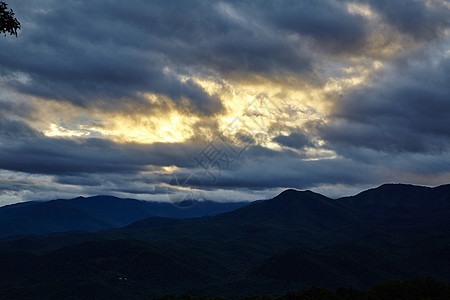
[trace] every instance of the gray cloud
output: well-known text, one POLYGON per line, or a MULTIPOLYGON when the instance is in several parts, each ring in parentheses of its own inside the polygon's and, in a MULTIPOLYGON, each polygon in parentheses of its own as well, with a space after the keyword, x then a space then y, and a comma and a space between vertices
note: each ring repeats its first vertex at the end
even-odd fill
POLYGON ((115 172, 120 173, 134 173, 147 170, 149 166, 162 166, 175 165, 181 167, 193 167, 195 163, 193 156, 201 150, 200 146, 195 144, 169 144, 157 143, 149 145, 133 144, 121 144, 98 138, 50 138, 38 133, 22 122, 4 119, 0 123, 0 169, 40 174, 66 174, 115 172))
MULTIPOLYGON (((190 1, 188 5, 184 2, 143 1, 134 0, 122 5, 106 0, 92 1, 88 4, 74 1, 62 2, 48 0, 38 2, 11 2, 24 24, 21 37, 15 40, 0 40, 3 50, 0 54, 0 72, 4 74, 19 73, 27 80, 9 80, 8 84, 21 92, 49 99, 64 100, 83 106, 102 105, 103 109, 117 109, 124 102, 135 101, 143 105, 149 105, 142 97, 143 92, 151 92, 168 96, 179 105, 189 98, 191 113, 212 114, 220 112, 223 108, 219 99, 209 95, 193 81, 184 82, 176 75, 187 76, 194 74, 264 73, 275 74, 292 73, 297 74, 306 72, 310 78, 314 77, 314 63, 323 61, 315 54, 316 49, 329 53, 360 52, 371 32, 364 17, 348 13, 346 2, 326 0, 311 2, 285 1, 269 1, 261 5, 248 1, 230 2, 190 1), (315 41, 318 47, 311 47, 307 39, 315 41)), ((369 4, 382 14, 390 23, 401 31, 419 37, 436 38, 449 24, 445 6, 427 6, 421 1, 373 1, 369 4)))
MULTIPOLYGON (((18 5, 17 10, 24 9, 24 24, 28 23, 19 39, 12 41, 1 41, 3 50, 0 56, 0 67, 3 73, 21 72, 26 78, 25 82, 11 80, 7 83, 21 92, 49 99, 64 100, 83 106, 100 105, 106 101, 107 105, 104 109, 120 106, 121 101, 134 101, 146 105, 141 93, 152 92, 169 96, 179 105, 184 98, 190 100, 190 109, 194 112, 213 114, 221 110, 222 105, 219 99, 210 96, 192 81, 184 82, 174 74, 166 71, 172 69, 172 63, 166 50, 171 47, 180 56, 184 55, 184 47, 175 45, 177 41, 161 40, 161 33, 153 34, 157 29, 150 24, 157 17, 145 13, 153 11, 151 5, 138 1, 132 5, 135 19, 127 13, 127 9, 118 9, 116 4, 105 1, 96 1, 89 4, 78 2, 65 3, 46 1, 46 2, 18 5), (130 40, 123 40, 125 35, 130 40), (142 22, 134 26, 134 22, 142 22)), ((189 75, 186 70, 173 66, 182 75, 189 75)), ((163 23, 172 24, 169 14, 163 23)))
POLYGON ((365 86, 357 88, 340 100, 336 100, 335 109, 330 122, 324 125, 319 125, 321 136, 331 144, 343 145, 340 149, 345 152, 345 146, 362 147, 387 152, 441 152, 449 150, 450 142, 450 128, 445 120, 450 120, 450 112, 448 108, 450 104, 450 88, 448 84, 450 80, 450 58, 442 55, 440 61, 430 66, 429 56, 421 56, 410 59, 409 63, 398 65, 381 76, 370 86, 365 86))
POLYGON ((41 134, 23 122, 15 120, 11 120, 7 119, 4 115, 0 114, 0 138, 9 139, 13 139, 23 137, 29 137, 29 138, 41 136, 41 134))
POLYGON ((412 1, 406 0, 388 1, 390 0, 369 0, 368 3, 385 18, 384 19, 400 31, 420 40, 430 40, 439 37, 444 29, 450 27, 450 20, 448 16, 450 12, 450 8, 445 5, 445 1, 440 2, 436 1, 429 3, 425 1, 413 0, 412 1))
POLYGON ((322 1, 321 5, 268 2, 263 7, 247 1, 232 3, 201 1, 170 3, 159 1, 148 2, 135 0, 121 6, 106 0, 92 1, 88 4, 81 2, 60 2, 48 0, 40 2, 21 2, 13 3, 24 24, 20 38, 13 40, 0 40, 3 50, 0 54, 0 71, 5 74, 19 72, 26 80, 9 80, 8 84, 21 92, 49 99, 64 100, 83 106, 102 105, 102 109, 113 109, 125 101, 135 101, 143 105, 147 104, 141 94, 148 92, 167 95, 180 106, 184 98, 189 99, 193 112, 209 114, 220 112, 223 108, 220 100, 207 94, 192 81, 184 82, 174 74, 188 76, 193 74, 236 73, 311 73, 314 58, 303 42, 289 38, 292 33, 305 35, 335 48, 353 47, 364 39, 365 33, 361 26, 356 25, 362 22, 360 17, 349 15, 344 6, 334 2, 322 1))
POLYGON ((308 136, 300 132, 294 132, 287 136, 278 136, 273 139, 273 141, 285 146, 297 149, 302 149, 307 146, 314 146, 314 144, 313 144, 308 136))
POLYGON ((312 38, 327 51, 331 52, 348 51, 353 52, 363 45, 368 34, 366 26, 366 22, 363 17, 356 15, 351 15, 346 8, 345 3, 336 1, 291 1, 282 1, 272 2, 264 12, 266 17, 272 21, 274 25, 282 29, 312 38))
POLYGON ((239 188, 264 189, 277 187, 282 188, 294 187, 295 188, 303 189, 324 184, 361 184, 373 181, 375 177, 360 175, 365 173, 369 166, 361 164, 351 164, 347 159, 329 160, 307 161, 297 158, 296 160, 289 156, 280 155, 272 158, 267 157, 263 159, 251 159, 242 163, 239 169, 229 173, 225 173, 219 177, 216 182, 211 181, 207 176, 203 177, 202 185, 230 189, 239 188))

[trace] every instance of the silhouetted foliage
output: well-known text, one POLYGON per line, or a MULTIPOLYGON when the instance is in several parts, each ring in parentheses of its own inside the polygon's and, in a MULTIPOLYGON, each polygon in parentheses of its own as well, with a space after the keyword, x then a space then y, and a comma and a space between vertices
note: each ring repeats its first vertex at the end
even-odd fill
POLYGON ((8 33, 11 35, 13 35, 17 36, 17 30, 20 30, 21 28, 20 22, 14 17, 15 15, 12 9, 8 10, 7 4, 3 1, 0 1, 0 19, 1 33, 5 34, 8 33))
MULTIPOLYGON (((321 287, 314 287, 294 293, 291 292, 279 297, 272 297, 267 295, 242 298, 240 300, 356 300, 393 300, 397 299, 420 300, 439 300, 450 299, 450 286, 442 281, 437 281, 431 278, 424 279, 416 279, 405 281, 390 281, 380 284, 375 285, 371 290, 365 291, 348 288, 339 288, 335 291, 321 287)), ((158 300, 216 300, 219 298, 207 297, 196 297, 185 294, 179 297, 167 296, 158 300)))

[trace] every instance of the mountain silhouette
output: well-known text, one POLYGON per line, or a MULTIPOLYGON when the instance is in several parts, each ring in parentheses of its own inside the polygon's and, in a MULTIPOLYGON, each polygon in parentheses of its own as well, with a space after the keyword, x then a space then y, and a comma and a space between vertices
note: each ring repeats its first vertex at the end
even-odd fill
MULTIPOLYGON (((334 199, 309 191, 286 190, 270 200, 256 202, 219 215, 188 218, 151 217, 139 220, 121 228, 111 228, 93 233, 66 233, 17 237, 10 237, 0 242, 0 263, 4 271, 0 276, 0 299, 45 299, 49 298, 146 299, 170 294, 179 295, 185 293, 233 298, 265 294, 277 296, 293 290, 317 286, 368 289, 374 284, 390 280, 402 280, 431 277, 450 282, 450 184, 433 188, 399 184, 388 184, 348 197, 334 199)), ((33 204, 21 204, 28 209, 33 204)))
POLYGON ((182 207, 166 202, 152 202, 133 199, 124 199, 111 196, 96 196, 92 197, 80 197, 65 200, 61 199, 43 202, 31 202, 21 203, 0 207, 0 237, 28 234, 45 234, 57 232, 76 231, 86 231, 93 232, 106 229, 125 226, 135 221, 153 216, 177 218, 190 218, 208 215, 214 215, 235 209, 249 204, 250 202, 221 203, 210 201, 199 201, 188 207, 182 207))

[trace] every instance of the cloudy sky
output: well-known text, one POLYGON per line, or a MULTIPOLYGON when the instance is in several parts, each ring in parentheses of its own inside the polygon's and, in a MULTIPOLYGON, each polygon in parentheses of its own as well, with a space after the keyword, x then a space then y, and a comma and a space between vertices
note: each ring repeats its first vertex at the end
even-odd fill
POLYGON ((445 0, 287 1, 197 1, 92 0, 88 1, 8 0, 22 26, 19 36, 0 37, 0 204, 24 201, 105 194, 142 199, 167 201, 189 196, 227 201, 269 198, 284 188, 311 189, 332 197, 347 195, 387 182, 399 182, 434 186, 450 182, 450 2, 445 0))

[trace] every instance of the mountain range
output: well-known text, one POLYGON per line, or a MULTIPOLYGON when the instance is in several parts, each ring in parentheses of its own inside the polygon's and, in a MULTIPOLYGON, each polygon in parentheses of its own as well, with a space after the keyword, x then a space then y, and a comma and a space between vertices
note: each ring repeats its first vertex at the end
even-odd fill
POLYGON ((85 231, 94 232, 100 230, 125 226, 135 221, 154 216, 176 218, 191 218, 209 215, 214 215, 236 209, 249 204, 251 202, 233 202, 223 203, 205 200, 188 203, 155 202, 132 199, 124 199, 111 196, 100 196, 90 197, 79 197, 72 199, 62 199, 47 201, 34 201, 15 204, 0 207, 0 237, 29 234, 45 234, 72 231, 85 231))
MULTIPOLYGON (((171 218, 158 216, 142 219, 119 228, 109 228, 95 232, 75 232, 3 238, 0 242, 0 299, 148 299, 169 294, 178 295, 184 293, 235 298, 256 295, 280 295, 290 291, 317 286, 332 288, 342 287, 365 289, 383 281, 431 277, 450 283, 450 184, 433 188, 399 184, 386 184, 350 197, 332 199, 311 191, 287 190, 270 200, 260 201, 217 215, 206 215, 196 218, 171 218)), ((26 207, 34 204, 22 204, 26 207)))

